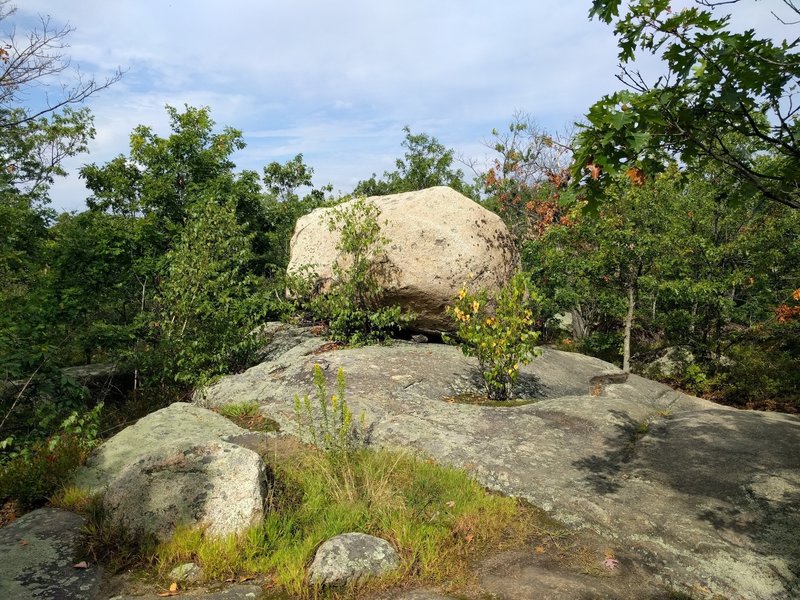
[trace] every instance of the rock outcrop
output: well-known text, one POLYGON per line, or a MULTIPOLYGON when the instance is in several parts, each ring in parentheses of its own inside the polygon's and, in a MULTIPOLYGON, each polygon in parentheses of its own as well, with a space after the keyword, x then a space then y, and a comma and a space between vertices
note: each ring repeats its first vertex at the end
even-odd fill
POLYGON ((368 577, 382 575, 396 568, 400 562, 396 552, 390 543, 382 539, 362 533, 346 533, 334 537, 321 544, 309 569, 309 579, 312 584, 334 586, 355 582, 368 577))
POLYGON ((218 414, 191 404, 178 402, 148 415, 106 441, 90 457, 85 466, 79 469, 74 480, 74 484, 93 493, 103 492, 108 485, 128 466, 164 447, 171 448, 184 443, 205 443, 216 440, 225 440, 248 432, 237 426, 227 419, 218 414))
POLYGON ((214 405, 253 399, 287 431, 295 431, 293 395, 313 394, 312 366, 319 363, 331 381, 340 366, 347 376, 347 398, 355 414, 365 411, 372 444, 410 451, 468 470, 483 484, 502 493, 525 498, 574 528, 595 531, 613 542, 617 556, 651 574, 647 583, 690 595, 714 594, 733 599, 783 600, 800 594, 800 417, 732 409, 681 393, 663 385, 631 374, 625 381, 612 377, 614 366, 587 356, 545 349, 542 357, 522 368, 517 394, 538 400, 525 406, 495 408, 458 403, 459 398, 483 390, 475 359, 465 359, 455 347, 406 343, 321 352, 321 343, 310 337, 297 348, 239 375, 224 378, 207 390, 202 401, 214 405), (599 391, 591 382, 599 376, 606 382, 599 391))
MULTIPOLYGON (((426 190, 369 198, 379 208, 382 233, 389 241, 379 269, 384 291, 383 302, 387 305, 399 304, 418 315, 413 326, 422 331, 447 331, 453 327, 444 310, 463 284, 468 284, 475 289, 498 290, 518 268, 518 257, 512 238, 500 217, 448 187, 435 187, 426 190)), ((292 240, 288 272, 299 272, 303 266, 309 266, 316 275, 322 289, 329 287, 333 277, 333 265, 340 259, 336 247, 339 240, 339 232, 329 230, 328 224, 333 208, 319 208, 298 220, 292 240)))
POLYGON ((158 539, 167 539, 179 525, 203 527, 209 535, 222 536, 243 531, 263 518, 268 484, 265 466, 257 453, 228 441, 249 433, 216 413, 187 403, 176 403, 147 416, 105 442, 76 475, 75 484, 94 493, 102 493, 104 506, 111 523, 135 532, 154 535, 158 539))

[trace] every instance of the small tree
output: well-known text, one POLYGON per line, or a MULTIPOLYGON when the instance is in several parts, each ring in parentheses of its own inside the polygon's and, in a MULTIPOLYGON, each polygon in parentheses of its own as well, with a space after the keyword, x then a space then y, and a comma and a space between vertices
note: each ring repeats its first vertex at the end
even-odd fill
POLYGON ((539 293, 530 285, 527 274, 519 272, 498 293, 491 304, 488 300, 488 295, 484 290, 474 294, 462 287, 452 306, 446 308, 456 323, 458 343, 465 356, 477 356, 489 398, 495 400, 506 400, 512 398, 513 386, 518 377, 520 366, 527 364, 539 353, 535 346, 540 333, 532 330, 534 319, 534 308, 541 300, 539 293))
POLYGON ((426 134, 412 134, 409 126, 404 126, 405 139, 400 143, 406 150, 404 157, 396 160, 396 171, 385 172, 381 180, 374 173, 371 178, 358 183, 354 190, 354 195, 374 196, 421 190, 436 186, 448 186, 465 195, 475 197, 476 193, 474 189, 464 182, 464 173, 459 169, 453 169, 454 154, 452 149, 448 149, 435 138, 426 134))
POLYGON ((189 210, 188 222, 176 247, 165 256, 168 266, 166 278, 162 286, 153 327, 158 334, 159 349, 170 354, 170 360, 159 361, 162 367, 162 377, 169 377, 180 383, 196 383, 212 376, 245 368, 258 340, 248 334, 255 324, 252 301, 255 291, 255 281, 245 270, 250 257, 250 240, 236 220, 233 202, 218 202, 215 198, 203 196, 189 210))

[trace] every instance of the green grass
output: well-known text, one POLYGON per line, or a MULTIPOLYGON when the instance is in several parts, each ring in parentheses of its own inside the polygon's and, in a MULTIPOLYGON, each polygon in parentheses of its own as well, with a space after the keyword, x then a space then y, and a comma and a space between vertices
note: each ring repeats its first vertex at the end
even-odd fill
POLYGON ((218 413, 234 422, 241 427, 254 431, 265 432, 276 432, 280 431, 280 427, 278 423, 262 414, 258 403, 253 401, 244 401, 246 402, 233 403, 221 406, 217 410, 218 413))
POLYGON ((306 449, 286 459, 274 452, 271 467, 277 477, 270 509, 263 523, 241 535, 218 539, 208 537, 198 530, 180 529, 169 542, 158 546, 149 560, 163 577, 177 564, 192 561, 201 567, 208 581, 253 576, 267 576, 282 590, 296 597, 308 597, 316 592, 307 585, 306 572, 317 547, 327 539, 341 533, 357 531, 383 537, 394 545, 402 559, 400 569, 378 581, 366 582, 358 593, 365 593, 413 579, 421 583, 466 582, 470 577, 469 560, 484 551, 525 537, 532 512, 512 499, 489 494, 463 472, 401 454, 360 450, 334 461, 328 455, 312 449, 306 449))

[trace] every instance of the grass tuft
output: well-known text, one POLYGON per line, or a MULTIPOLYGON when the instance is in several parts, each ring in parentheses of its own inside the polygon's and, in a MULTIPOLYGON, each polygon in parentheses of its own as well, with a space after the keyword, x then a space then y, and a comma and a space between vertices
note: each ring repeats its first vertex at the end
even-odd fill
POLYGON ((265 432, 280 432, 280 425, 275 421, 263 415, 260 411, 259 404, 253 401, 247 401, 245 402, 233 403, 221 406, 217 410, 218 413, 231 420, 239 426, 252 431, 265 432))

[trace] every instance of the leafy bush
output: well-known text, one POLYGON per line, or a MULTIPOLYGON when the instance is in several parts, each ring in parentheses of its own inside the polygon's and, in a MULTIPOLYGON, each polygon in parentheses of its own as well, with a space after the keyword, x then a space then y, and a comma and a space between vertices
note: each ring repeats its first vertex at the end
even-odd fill
POLYGON ((519 272, 498 293, 491 304, 485 290, 472 294, 463 286, 451 307, 447 306, 447 311, 455 321, 459 346, 465 355, 477 357, 489 398, 496 400, 505 400, 512 397, 513 385, 519 374, 519 367, 531 361, 538 354, 535 346, 539 336, 538 332, 532 330, 534 319, 534 308, 541 300, 537 291, 531 286, 525 273, 519 272))
POLYGON ((399 306, 381 306, 382 289, 379 280, 379 261, 389 240, 382 236, 378 207, 364 198, 357 198, 349 203, 333 209, 328 225, 330 231, 339 231, 340 237, 336 247, 341 257, 333 266, 334 285, 330 291, 315 296, 311 302, 310 308, 315 317, 326 322, 329 328, 329 334, 334 340, 352 345, 362 345, 387 339, 405 326, 413 319, 413 315, 405 311, 399 306))
POLYGON ((45 441, 38 442, 4 464, 0 469, 0 499, 15 499, 23 509, 32 509, 42 505, 62 486, 76 467, 82 462, 86 455, 86 446, 84 440, 74 435, 64 434, 45 441))
POLYGON ((191 207, 188 221, 175 248, 166 254, 167 276, 161 287, 157 311, 149 325, 156 342, 148 366, 156 379, 190 385, 206 382, 215 376, 241 370, 251 364, 260 341, 248 334, 259 320, 259 305, 255 278, 245 270, 252 255, 250 247, 251 240, 237 220, 233 202, 220 203, 215 197, 200 197, 191 207))

